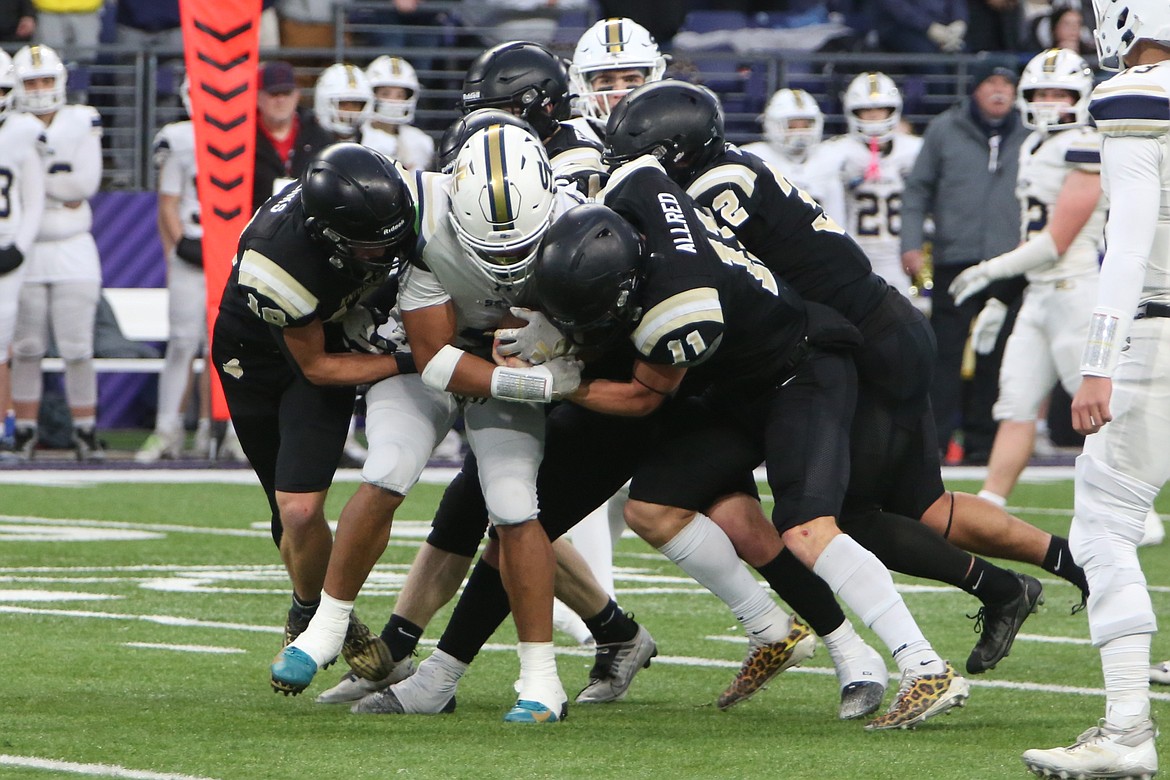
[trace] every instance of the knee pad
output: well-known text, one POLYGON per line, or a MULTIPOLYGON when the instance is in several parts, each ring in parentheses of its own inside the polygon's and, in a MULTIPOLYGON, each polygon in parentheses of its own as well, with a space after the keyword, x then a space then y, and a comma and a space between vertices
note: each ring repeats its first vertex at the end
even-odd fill
POLYGON ((421 456, 419 449, 397 441, 371 442, 367 457, 361 472, 362 480, 381 488, 405 495, 410 488, 414 485, 426 464, 425 455, 421 456))
MULTIPOLYGON (((1125 539, 1136 546, 1143 536, 1145 518, 1157 495, 1159 488, 1128 476, 1087 454, 1083 454, 1077 457, 1075 466, 1074 533, 1079 526, 1082 534, 1089 536, 1107 534, 1125 539)), ((1072 547, 1074 558, 1082 566, 1076 547, 1072 547)))
POLYGON ((484 496, 489 518, 494 525, 516 525, 535 519, 538 514, 537 498, 534 482, 509 475, 501 475, 488 480, 484 486, 484 496))

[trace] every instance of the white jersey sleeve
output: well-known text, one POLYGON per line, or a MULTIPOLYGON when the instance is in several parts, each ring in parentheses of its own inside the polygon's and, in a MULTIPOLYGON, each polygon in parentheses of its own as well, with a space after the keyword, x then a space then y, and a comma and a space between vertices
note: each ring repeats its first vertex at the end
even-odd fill
POLYGON ((100 116, 94 108, 82 105, 66 105, 56 113, 46 130, 46 206, 37 240, 58 240, 90 231, 93 217, 87 200, 98 191, 102 170, 102 157, 101 144, 102 128, 100 116))
POLYGON ((1090 336, 1082 362, 1082 374, 1111 376, 1139 303, 1151 301, 1170 303, 1170 138, 1170 61, 1126 70, 1095 88, 1089 109, 1102 136, 1102 184, 1111 204, 1106 229, 1106 250, 1090 336))
POLYGON ((27 254, 35 239, 41 222, 45 200, 44 168, 41 157, 44 127, 39 120, 27 114, 12 111, 0 124, 0 247, 14 246, 27 254))
POLYGON ((182 121, 166 125, 156 134, 153 157, 158 170, 158 193, 179 197, 179 213, 184 237, 195 239, 200 238, 203 232, 200 220, 200 206, 196 188, 196 157, 193 122, 182 121))

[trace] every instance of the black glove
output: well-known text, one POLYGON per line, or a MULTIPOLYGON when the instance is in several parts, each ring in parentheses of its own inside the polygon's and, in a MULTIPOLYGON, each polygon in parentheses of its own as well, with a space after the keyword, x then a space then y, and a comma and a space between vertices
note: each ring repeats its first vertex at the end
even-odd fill
POLYGON ((13 271, 21 265, 24 259, 24 255, 14 244, 0 249, 0 275, 4 275, 13 271))
POLYGON ((175 251, 178 258, 191 265, 198 268, 203 268, 203 249, 202 240, 183 237, 177 242, 175 251))

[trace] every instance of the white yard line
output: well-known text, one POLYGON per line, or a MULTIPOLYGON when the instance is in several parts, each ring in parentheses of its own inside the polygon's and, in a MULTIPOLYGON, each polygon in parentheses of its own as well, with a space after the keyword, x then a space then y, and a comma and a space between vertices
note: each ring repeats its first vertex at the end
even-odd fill
POLYGON ((240 654, 248 652, 241 648, 198 645, 186 645, 136 642, 125 642, 123 646, 134 648, 164 650, 183 652, 218 654, 240 654))
POLYGON ((129 769, 118 765, 81 763, 25 756, 19 756, 0 754, 0 765, 67 773, 96 777, 126 778, 132 780, 215 780, 215 778, 200 776, 129 769))

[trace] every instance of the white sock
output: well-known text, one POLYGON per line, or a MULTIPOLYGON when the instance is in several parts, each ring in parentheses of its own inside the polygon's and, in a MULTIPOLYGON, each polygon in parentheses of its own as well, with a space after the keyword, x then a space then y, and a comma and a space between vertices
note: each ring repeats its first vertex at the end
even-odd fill
POLYGON ((978 497, 990 502, 1001 508, 1006 507, 1006 497, 1001 496, 988 490, 984 489, 979 491, 978 497))
POLYGON ((74 417, 73 422, 74 428, 87 432, 93 430, 96 425, 96 418, 91 415, 90 416, 80 417, 74 417))
POLYGON ((317 663, 318 669, 338 656, 344 641, 353 607, 354 602, 334 599, 323 591, 319 605, 308 627, 291 645, 308 654, 317 663))
POLYGON ((743 625, 749 636, 757 641, 772 642, 782 640, 789 632, 788 615, 776 605, 739 559, 729 538, 716 524, 704 515, 699 514, 674 537, 658 550, 724 602, 743 625))
POLYGON ((1106 691, 1106 722, 1114 728, 1127 728, 1150 718, 1149 673, 1152 634, 1144 633, 1124 636, 1109 641, 1099 648, 1106 691))
POLYGON ((519 699, 538 701, 559 715, 561 705, 565 703, 566 698, 558 675, 553 642, 526 642, 522 641, 517 644, 520 663, 520 680, 515 684, 519 699))
POLYGON ((453 689, 458 682, 468 669, 468 664, 457 659, 444 651, 436 648, 434 652, 420 663, 416 674, 422 672, 426 666, 426 672, 421 679, 428 677, 436 679, 441 687, 449 687, 453 689))
POLYGON ((841 678, 848 672, 850 661, 859 660, 867 658, 869 648, 857 633, 847 618, 837 629, 821 638, 838 673, 839 682, 843 685, 852 681, 841 678))
POLYGON ((902 672, 913 671, 916 675, 942 673, 945 665, 926 640, 894 586, 890 573, 875 556, 846 534, 837 534, 814 563, 813 570, 867 626, 874 630, 889 649, 902 672))

